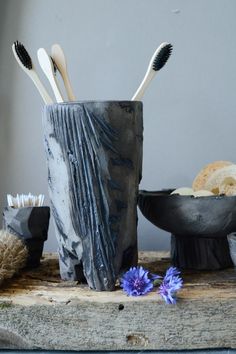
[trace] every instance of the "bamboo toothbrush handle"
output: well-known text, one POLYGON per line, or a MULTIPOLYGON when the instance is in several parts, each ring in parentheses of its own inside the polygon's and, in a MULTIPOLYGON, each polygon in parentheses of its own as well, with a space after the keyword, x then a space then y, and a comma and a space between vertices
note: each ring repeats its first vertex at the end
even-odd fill
POLYGON ((53 78, 52 78, 49 80, 53 90, 56 100, 59 103, 64 102, 62 95, 59 88, 55 77, 53 78))
POLYGON ((68 75, 63 75, 63 78, 64 82, 68 97, 69 101, 76 101, 76 98, 73 92, 72 87, 70 81, 68 77, 68 75))
POLYGON ((150 71, 150 72, 146 74, 144 78, 139 87, 134 95, 131 100, 134 101, 140 101, 142 99, 146 89, 149 84, 154 77, 156 73, 155 71, 150 71))
POLYGON ((41 82, 37 74, 34 70, 31 70, 28 75, 29 75, 34 83, 40 94, 45 104, 52 104, 53 102, 52 98, 50 97, 45 88, 41 82))

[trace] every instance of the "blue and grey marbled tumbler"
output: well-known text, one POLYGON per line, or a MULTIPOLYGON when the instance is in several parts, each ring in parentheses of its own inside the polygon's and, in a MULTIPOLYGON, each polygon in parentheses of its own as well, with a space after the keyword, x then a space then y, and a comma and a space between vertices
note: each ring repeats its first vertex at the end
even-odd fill
POLYGON ((142 143, 143 137, 142 102, 118 101, 89 102, 73 102, 49 105, 45 107, 43 117, 44 138, 48 167, 48 177, 49 191, 59 247, 60 272, 63 279, 81 280, 85 277, 90 287, 97 290, 113 290, 115 285, 118 274, 137 262, 137 208, 138 186, 141 178, 142 162, 142 143))

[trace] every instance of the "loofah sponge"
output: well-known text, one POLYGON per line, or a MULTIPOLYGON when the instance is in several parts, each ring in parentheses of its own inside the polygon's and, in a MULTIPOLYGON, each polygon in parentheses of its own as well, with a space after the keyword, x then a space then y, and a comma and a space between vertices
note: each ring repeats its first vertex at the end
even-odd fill
MULTIPOLYGON (((206 189, 213 192, 213 193, 218 194, 220 193, 220 186, 223 185, 231 185, 235 190, 234 181, 235 179, 236 181, 236 164, 233 164, 214 171, 208 179, 205 184, 205 189, 206 189)), ((221 193, 223 193, 223 190, 221 190, 221 193)))
POLYGON ((27 249, 24 243, 16 236, 4 230, 0 230, 0 284, 6 279, 10 278, 22 268, 23 268, 26 262, 28 253, 27 249))
POLYGON ((225 194, 227 196, 235 196, 236 194, 236 179, 232 177, 226 177, 222 183, 220 184, 219 189, 219 194, 225 194))
POLYGON ((206 188, 205 184, 213 173, 218 170, 224 167, 232 165, 233 163, 229 161, 216 161, 214 162, 209 164, 202 169, 195 178, 193 182, 192 187, 194 191, 203 190, 207 189, 206 188))

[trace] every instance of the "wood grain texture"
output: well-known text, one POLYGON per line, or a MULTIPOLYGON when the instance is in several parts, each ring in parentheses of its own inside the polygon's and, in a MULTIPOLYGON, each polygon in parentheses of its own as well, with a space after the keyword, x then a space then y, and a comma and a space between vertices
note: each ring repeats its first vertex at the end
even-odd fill
MULTIPOLYGON (((215 272, 183 272, 184 287, 179 294, 179 302, 174 306, 165 304, 160 298, 155 291, 146 296, 135 298, 128 297, 118 288, 112 292, 97 292, 90 290, 86 284, 79 284, 74 281, 64 282, 60 279, 57 256, 48 253, 43 259, 41 267, 32 271, 24 271, 21 275, 6 283, 0 293, 0 346, 6 348, 12 347, 2 333, 6 333, 9 339, 9 333, 15 349, 18 342, 18 349, 29 348, 36 348, 62 350, 146 350, 150 349, 159 350, 163 349, 170 350, 212 348, 236 348, 236 272, 233 268, 215 272)), ((170 265, 168 255, 154 252, 139 252, 139 262, 153 272, 162 273, 170 265)))

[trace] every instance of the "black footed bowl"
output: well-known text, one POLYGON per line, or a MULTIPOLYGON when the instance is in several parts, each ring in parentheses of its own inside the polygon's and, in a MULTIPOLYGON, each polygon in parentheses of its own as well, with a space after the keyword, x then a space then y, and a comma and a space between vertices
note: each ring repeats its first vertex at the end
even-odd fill
POLYGON ((218 196, 199 197, 175 195, 169 195, 174 189, 159 191, 140 191, 138 203, 140 209, 143 215, 151 222, 158 227, 171 233, 171 256, 173 264, 178 267, 184 269, 191 269, 208 270, 221 269, 233 266, 229 251, 227 238, 227 234, 236 231, 236 196, 226 196, 222 195, 218 196))

